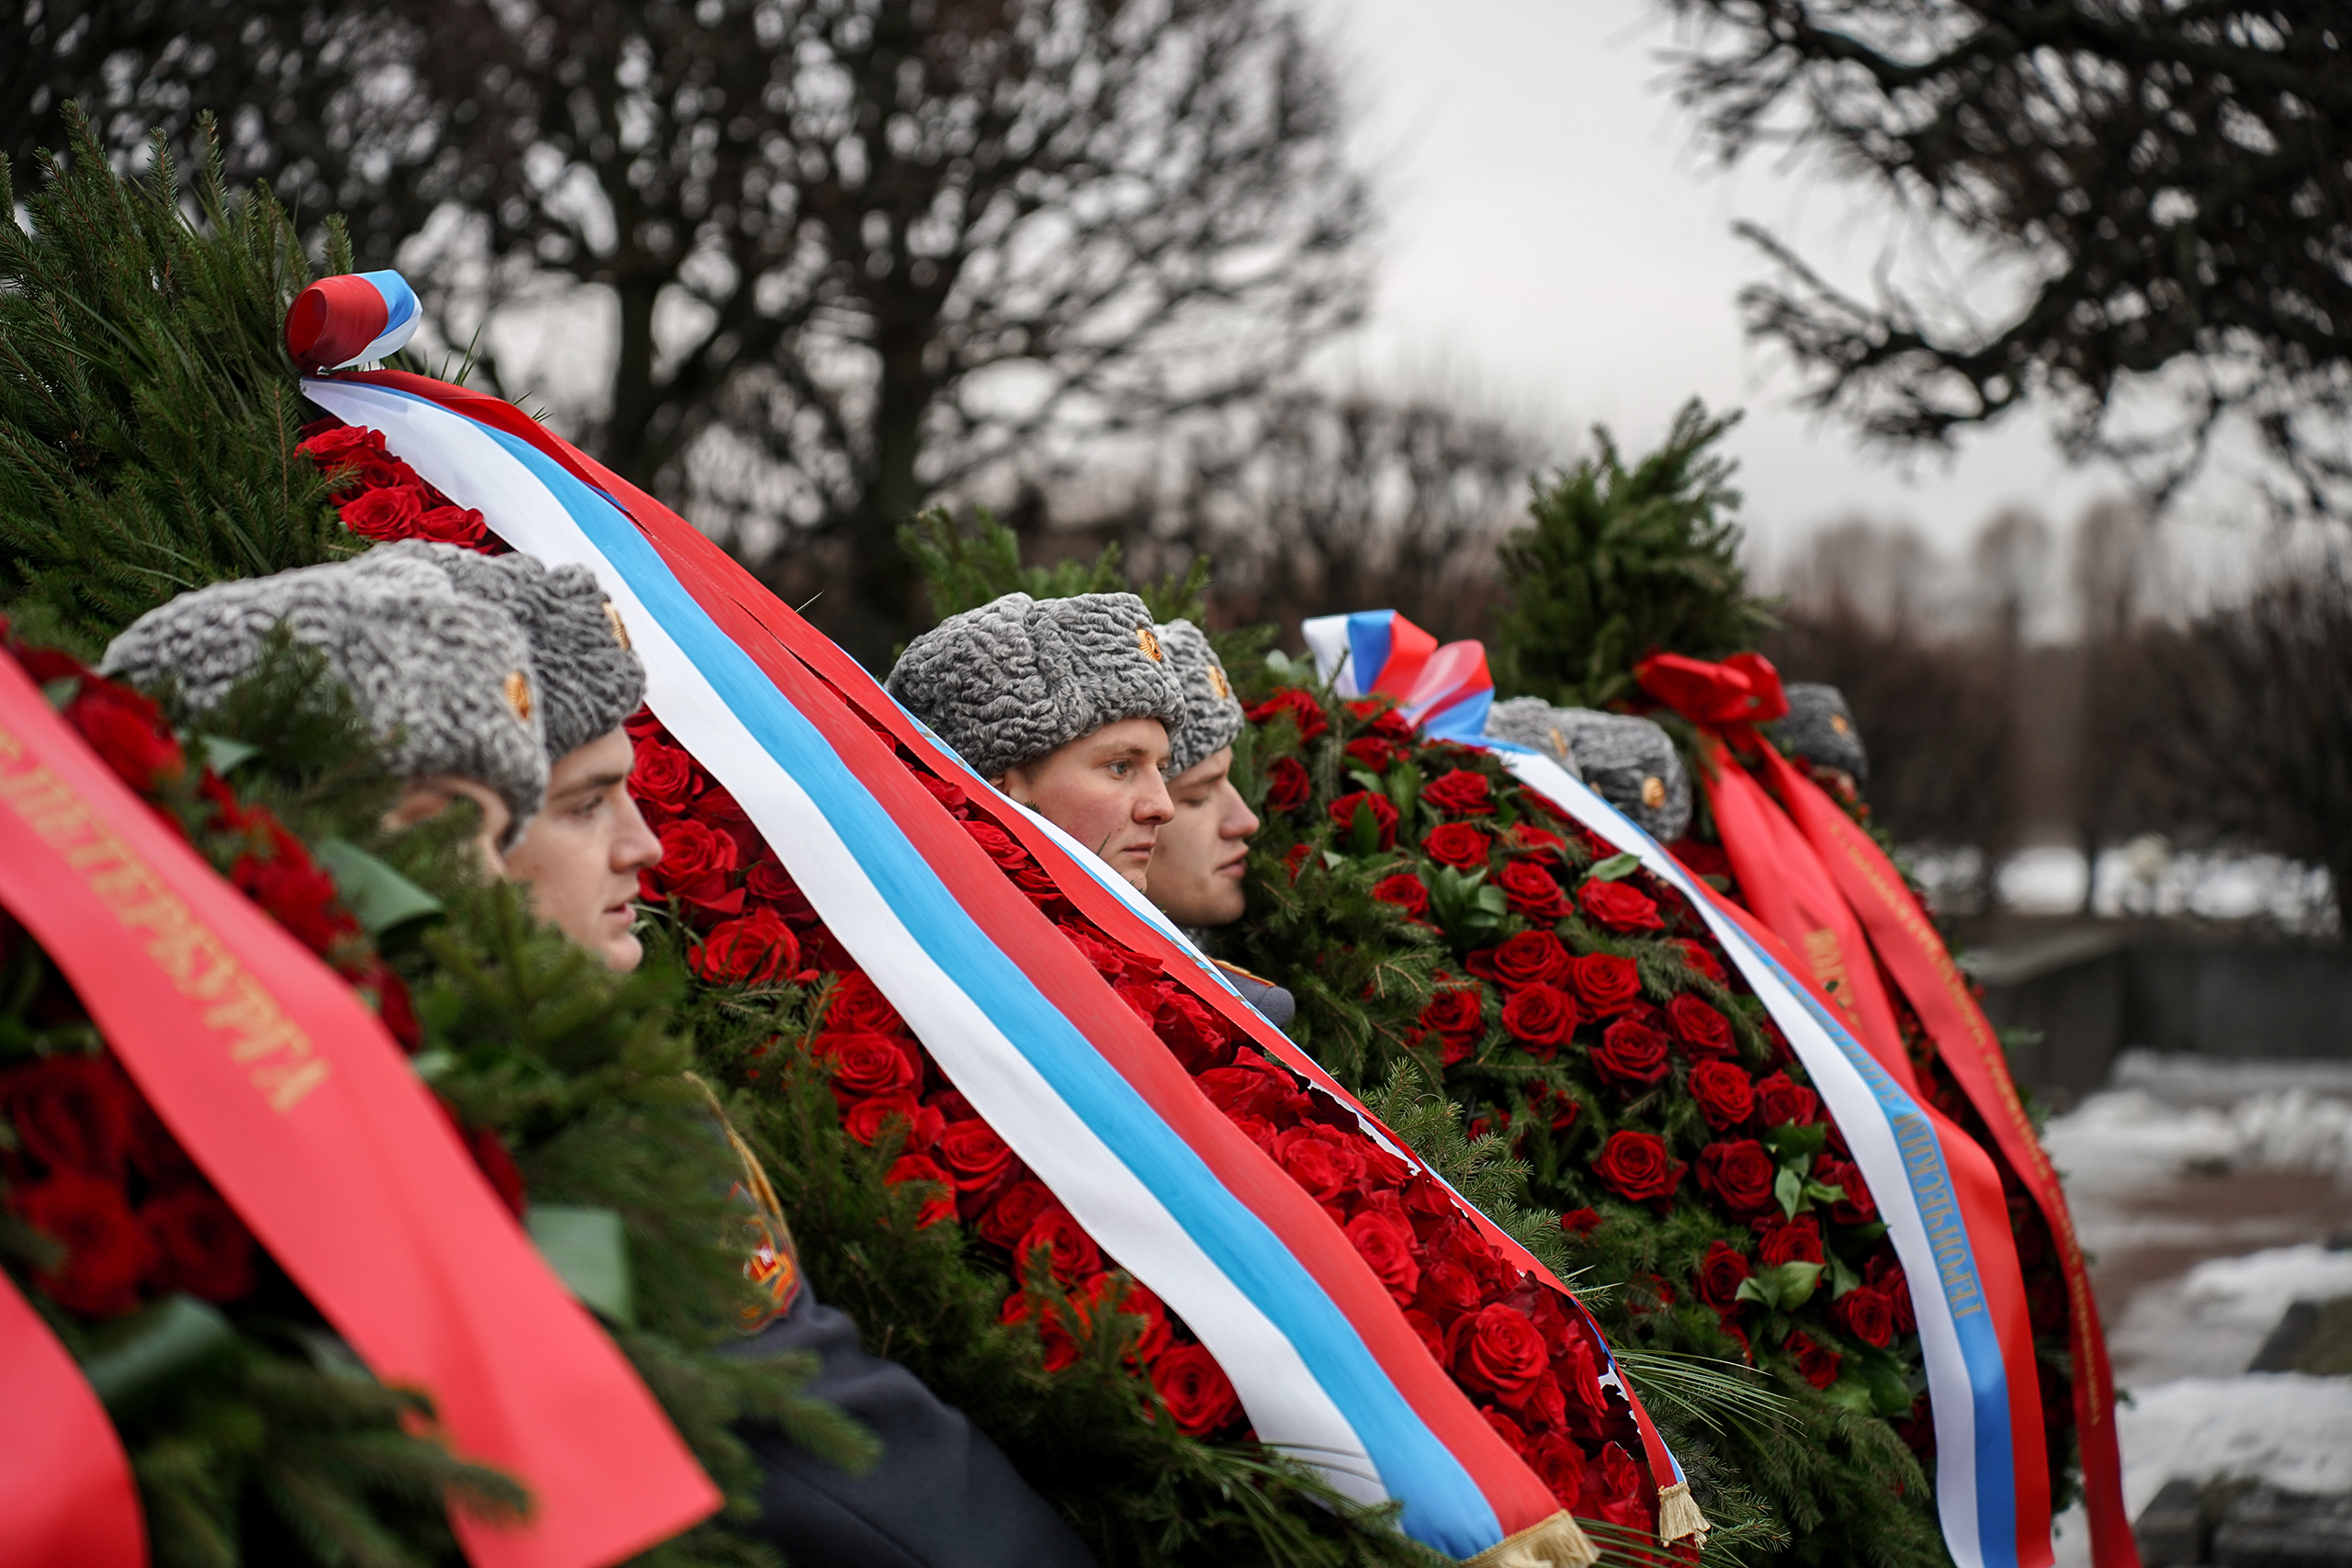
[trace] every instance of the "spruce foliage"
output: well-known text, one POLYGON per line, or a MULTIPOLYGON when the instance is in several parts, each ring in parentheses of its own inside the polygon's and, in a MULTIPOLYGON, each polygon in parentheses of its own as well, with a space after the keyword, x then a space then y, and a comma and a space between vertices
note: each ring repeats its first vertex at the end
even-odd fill
POLYGON ((1733 517, 1741 499, 1730 484, 1734 464, 1713 448, 1738 416, 1712 417, 1695 399, 1680 411, 1664 445, 1628 469, 1606 429, 1595 428, 1599 452, 1548 481, 1532 481, 1530 525, 1508 536, 1500 547, 1501 576, 1514 600, 1498 623, 1493 671, 1502 695, 1535 694, 1557 705, 1605 708, 1634 694, 1633 666, 1652 652, 1672 652, 1713 660, 1747 649, 1774 625, 1767 607, 1748 596, 1737 553, 1742 533, 1733 517))
MULTIPOLYGON (((119 178, 77 109, 68 108, 74 139, 65 157, 43 154, 40 189, 19 193, 0 159, 0 212, 24 202, 30 225, 0 221, 0 594, 40 606, 43 618, 19 625, 25 634, 85 653, 140 614, 185 590, 221 579, 259 575, 348 553, 354 545, 326 503, 323 478, 294 450, 305 407, 280 341, 283 310, 313 275, 291 223, 266 189, 232 202, 216 151, 190 188, 158 139, 148 174, 119 178)), ((348 271, 347 246, 331 223, 330 270, 348 271)))

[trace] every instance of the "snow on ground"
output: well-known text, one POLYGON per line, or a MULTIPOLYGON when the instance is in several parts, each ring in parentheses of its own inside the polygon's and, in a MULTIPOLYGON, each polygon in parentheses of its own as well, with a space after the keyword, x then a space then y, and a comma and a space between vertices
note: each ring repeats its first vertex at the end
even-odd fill
MULTIPOLYGON (((2109 1088, 2048 1125, 2045 1141, 2063 1173, 2083 1242, 2098 1259, 2094 1273, 2123 1402, 2117 1412, 2127 1506, 2135 1516, 2167 1479, 2246 1476, 2297 1490, 2352 1491, 2352 1379, 2246 1373, 2244 1370, 2291 1301, 2352 1295, 2352 1254, 2324 1245, 2352 1227, 2352 1063, 2234 1062, 2132 1052, 2120 1058, 2109 1088)), ((2056 1557, 2062 1568, 2088 1564, 2087 1530, 2079 1506, 2060 1518, 2056 1557)))

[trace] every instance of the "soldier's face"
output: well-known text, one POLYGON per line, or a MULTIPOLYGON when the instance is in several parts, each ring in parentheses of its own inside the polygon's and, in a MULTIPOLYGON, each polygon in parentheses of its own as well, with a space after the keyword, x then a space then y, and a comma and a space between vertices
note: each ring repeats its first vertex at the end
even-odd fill
POLYGON ((528 823, 522 840, 504 856, 505 872, 510 880, 528 886, 536 912, 616 970, 633 970, 642 959, 642 947, 633 931, 640 872, 659 863, 662 849, 626 789, 634 750, 625 731, 617 728, 554 762, 545 807, 528 823))
POLYGON ((1174 812, 1161 771, 1170 756, 1166 728, 1157 717, 1121 720, 1066 744, 1035 761, 1009 770, 996 784, 1015 800, 1028 806, 1087 846, 1141 891, 1145 890, 1157 835, 1174 812))
POLYGON ((1245 914, 1244 879, 1249 841, 1261 824, 1229 780, 1233 751, 1227 746, 1167 783, 1174 815, 1159 831, 1148 866, 1148 895, 1160 908, 1180 924, 1204 927, 1230 923, 1245 914))

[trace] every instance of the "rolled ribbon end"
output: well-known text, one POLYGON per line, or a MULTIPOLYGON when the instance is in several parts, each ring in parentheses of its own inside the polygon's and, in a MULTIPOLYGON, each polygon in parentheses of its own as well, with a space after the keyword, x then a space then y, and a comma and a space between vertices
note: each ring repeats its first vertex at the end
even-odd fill
POLYGON ((376 363, 398 351, 414 334, 422 316, 415 295, 398 272, 388 270, 323 278, 303 289, 289 308, 284 324, 288 354, 304 371, 322 372, 376 363))
POLYGON ((1462 1568, 1589 1568, 1600 1561, 1599 1551, 1570 1514, 1562 1510, 1463 1562, 1462 1568))
POLYGON ((1702 1545, 1710 1528, 1685 1481, 1659 1489, 1659 1536, 1662 1544, 1670 1544, 1686 1537, 1696 1537, 1699 1544, 1702 1545))

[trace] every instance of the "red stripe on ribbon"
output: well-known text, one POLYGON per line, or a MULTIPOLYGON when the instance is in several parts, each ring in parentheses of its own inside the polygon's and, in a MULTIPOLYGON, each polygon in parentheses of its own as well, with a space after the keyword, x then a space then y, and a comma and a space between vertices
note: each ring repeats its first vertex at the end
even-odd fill
POLYGON ((58 718, 16 661, 0 658, 0 897, 70 980, 114 1052, 174 1134, 288 1274, 382 1381, 427 1390, 457 1450, 514 1475, 534 1494, 535 1517, 521 1528, 493 1528, 459 1515, 453 1522, 472 1561, 485 1568, 591 1568, 643 1549, 710 1514, 722 1500, 617 1350, 558 1282, 479 1174, 381 1023, 334 974, 214 873, 58 718))
POLYGON ((289 309, 285 322, 285 339, 290 357, 305 367, 332 367, 348 360, 381 334, 389 323, 389 308, 383 294, 373 285, 358 275, 340 275, 318 280, 302 290, 289 309))
POLYGON ((1764 762, 1773 786, 1860 919, 1877 952, 1929 1033, 1943 1061, 2042 1213, 2055 1241, 2068 1295, 2074 1403, 2094 1561, 2098 1568, 2138 1568, 2140 1559, 2122 1494, 2110 1366, 2087 1269, 2060 1182, 2019 1097, 1999 1042, 1942 940, 1880 847, 1815 784, 1767 744, 1764 762))
POLYGON ((14 1568, 143 1568, 149 1559, 143 1517, 127 1458, 109 1418, 73 1359, 5 1273, 0 1273, 0 1388, 6 1391, 7 1418, 0 1423, 0 1560, 14 1568))
MULTIPOLYGON (((945 778, 960 777, 965 765, 941 752, 858 663, 780 602, 701 531, 504 401, 405 372, 376 371, 340 378, 409 392, 521 439, 616 502, 726 636, 745 652, 879 801, 972 918, 1252 1213, 1278 1236, 1340 1307, 1400 1393, 1477 1483, 1508 1536, 1559 1512, 1559 1503, 1436 1362, 1353 1246, 1311 1198, 1203 1095, 1161 1043, 874 734, 877 725, 945 778)), ((1072 904, 1116 940, 1160 959, 1170 978, 1263 1048, 1314 1077, 1351 1107, 1356 1103, 1283 1035, 1091 875, 1025 815, 974 793, 972 802, 1035 854, 1072 904)), ((1465 1210, 1483 1234, 1556 1286, 1549 1272, 1475 1209, 1465 1210)))

